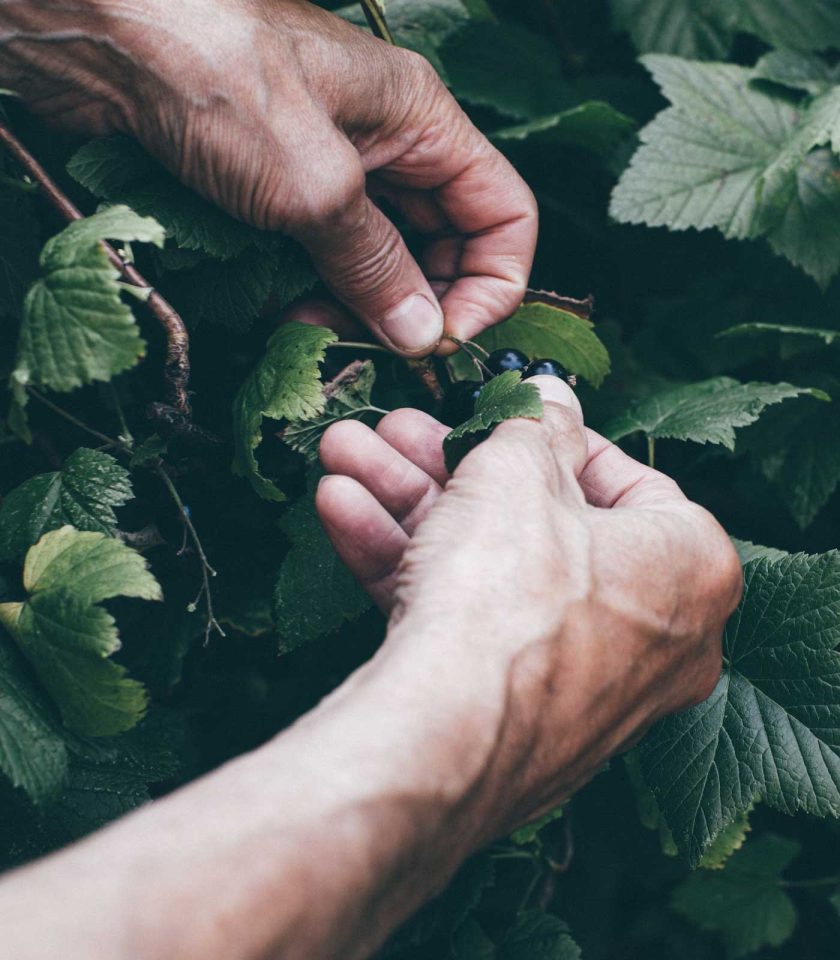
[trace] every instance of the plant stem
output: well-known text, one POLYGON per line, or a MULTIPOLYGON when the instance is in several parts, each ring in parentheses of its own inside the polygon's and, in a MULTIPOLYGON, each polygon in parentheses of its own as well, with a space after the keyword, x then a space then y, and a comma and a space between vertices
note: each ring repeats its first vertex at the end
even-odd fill
MULTIPOLYGON (((145 303, 164 329, 167 341, 167 350, 165 366, 165 378, 169 387, 173 406, 187 416, 190 412, 188 385, 190 372, 189 355, 189 336, 182 319, 177 312, 132 265, 125 262, 109 243, 101 241, 110 261, 126 281, 134 286, 151 289, 145 303)), ((4 123, 0 119, 0 142, 19 163, 51 204, 68 222, 83 219, 83 214, 62 191, 41 165, 4 123)))
POLYGON ((360 4, 371 31, 378 38, 392 45, 396 45, 395 41, 386 20, 383 5, 377 0, 360 0, 360 4))
POLYGON ((781 881, 780 886, 787 888, 816 888, 830 886, 840 885, 840 874, 836 874, 818 878, 799 880, 785 880, 781 881))
POLYGON ((655 468, 655 439, 649 435, 647 438, 647 446, 648 464, 651 468, 655 468))
POLYGON ((152 468, 164 484, 174 502, 178 508, 183 522, 199 558, 202 578, 202 587, 190 609, 195 609, 203 596, 205 603, 207 617, 205 628, 205 644, 209 643, 209 636, 213 629, 223 638, 226 634, 214 615, 209 579, 217 575, 216 571, 210 565, 197 532, 193 524, 189 513, 177 489, 161 461, 152 468))
POLYGON ((112 383, 108 383, 120 425, 121 431, 121 437, 131 449, 134 445, 134 438, 128 426, 120 400, 116 389, 112 383))
POLYGON ((35 389, 31 387, 26 387, 27 392, 53 412, 60 416, 81 430, 95 437, 107 445, 119 448, 125 446, 118 440, 110 437, 91 427, 67 411, 55 404, 35 389))
POLYGON ((327 345, 327 349, 336 348, 351 348, 382 352, 391 355, 391 351, 379 344, 354 341, 337 341, 327 345))

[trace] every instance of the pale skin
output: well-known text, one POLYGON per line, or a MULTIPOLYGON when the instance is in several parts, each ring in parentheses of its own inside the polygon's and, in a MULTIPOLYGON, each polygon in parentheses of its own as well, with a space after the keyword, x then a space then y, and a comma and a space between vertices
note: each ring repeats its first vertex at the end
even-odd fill
MULTIPOLYGON (((105 958, 112 960, 350 960, 369 956, 392 929, 443 886, 464 859, 483 844, 567 798, 660 716, 704 699, 720 675, 720 631, 742 592, 738 558, 714 518, 686 499, 672 480, 640 464, 585 427, 575 395, 557 379, 537 378, 546 406, 542 421, 507 421, 448 477, 440 450, 446 428, 418 410, 394 411, 373 430, 354 422, 337 424, 326 433, 320 453, 328 475, 318 488, 317 507, 336 548, 389 619, 386 640, 377 655, 307 716, 260 748, 56 855, 6 875, 0 883, 2 950, 18 960, 105 958)), ((328 285, 355 316, 390 345, 415 354, 438 348, 443 328, 467 336, 507 315, 521 297, 533 253, 536 219, 531 195, 510 167, 473 129, 425 66, 297 0, 219 2, 208 19, 206 2, 21 3, 0 3, 0 73, 5 86, 27 74, 32 109, 87 129, 130 131, 196 188, 246 220, 293 231, 310 249, 328 285), (360 169, 384 181, 408 215, 431 234, 429 261, 416 265, 361 189, 360 169), (433 325, 416 314, 396 326, 382 322, 409 295, 432 301, 438 281, 445 290, 433 325), (325 168, 303 163, 314 137, 325 168), (82 21, 96 44, 71 35, 82 21)), ((333 308, 297 307, 297 319, 348 325, 333 308)))

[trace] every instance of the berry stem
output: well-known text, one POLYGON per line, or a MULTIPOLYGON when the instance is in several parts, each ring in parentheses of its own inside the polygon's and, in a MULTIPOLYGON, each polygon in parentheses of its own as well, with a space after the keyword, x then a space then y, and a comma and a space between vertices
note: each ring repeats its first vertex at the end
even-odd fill
POLYGON ((647 450, 648 464, 652 469, 655 468, 655 439, 649 435, 647 438, 647 450))

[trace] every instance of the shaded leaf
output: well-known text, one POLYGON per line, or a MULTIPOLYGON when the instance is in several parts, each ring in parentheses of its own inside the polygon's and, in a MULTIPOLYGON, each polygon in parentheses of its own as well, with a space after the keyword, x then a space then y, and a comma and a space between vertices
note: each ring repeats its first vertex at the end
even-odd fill
POLYGON ((326 346, 337 339, 336 334, 325 328, 299 323, 288 323, 280 326, 268 341, 264 355, 238 392, 233 408, 235 449, 233 472, 246 478, 260 497, 267 500, 283 501, 286 497, 274 483, 262 476, 254 453, 261 440, 261 427, 263 416, 278 419, 301 420, 311 419, 323 412, 326 403, 320 379, 319 365, 324 359, 326 346))
POLYGON ((38 475, 29 479, 7 495, 0 506, 0 560, 8 560, 21 555, 46 532, 68 524, 80 529, 112 534, 116 523, 115 508, 122 506, 133 497, 129 474, 113 457, 103 452, 86 448, 79 448, 67 458, 60 471, 38 475))
POLYGON ((540 117, 516 126, 499 129, 492 132, 491 139, 499 146, 519 141, 543 148, 566 146, 582 147, 602 156, 610 156, 622 141, 635 129, 635 121, 617 111, 606 102, 590 101, 562 112, 540 117))
POLYGON ((447 471, 453 472, 463 457, 479 442, 487 436, 492 427, 505 420, 517 417, 541 418, 543 411, 542 401, 537 387, 532 384, 522 382, 519 371, 509 371, 498 376, 488 382, 481 391, 476 401, 474 415, 454 429, 444 438, 443 445, 447 471))
POLYGON ((629 33, 637 49, 643 53, 653 52, 671 54, 692 59, 722 59, 728 51, 733 41, 733 28, 722 20, 708 0, 611 0, 614 26, 629 33))

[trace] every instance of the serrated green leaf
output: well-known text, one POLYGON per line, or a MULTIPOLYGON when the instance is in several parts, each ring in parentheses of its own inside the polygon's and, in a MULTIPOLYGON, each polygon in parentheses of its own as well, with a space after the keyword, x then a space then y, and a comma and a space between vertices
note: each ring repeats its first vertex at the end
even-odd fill
POLYGON ((734 854, 722 871, 711 873, 702 872, 689 876, 674 892, 672 908, 703 930, 720 936, 731 959, 744 956, 767 946, 779 946, 791 937, 796 924, 796 909, 780 883, 781 875, 801 850, 798 842, 769 834, 752 839, 742 850, 734 854))
POLYGON ((709 870, 718 870, 723 869, 732 855, 743 847, 751 827, 749 820, 749 811, 745 811, 723 829, 706 849, 699 863, 700 867, 709 870))
POLYGON ((840 338, 840 330, 781 324, 757 322, 751 322, 736 325, 720 332, 718 337, 764 336, 782 339, 786 337, 819 339, 826 345, 830 345, 840 338))
POLYGON ((555 916, 538 910, 531 910, 520 915, 514 927, 507 931, 499 945, 496 956, 498 960, 580 960, 581 954, 580 949, 572 938, 567 925, 555 916))
POLYGON ((560 805, 542 816, 524 825, 512 833, 510 838, 513 843, 517 845, 526 845, 535 841, 543 828, 549 824, 563 817, 564 813, 564 805, 560 805))
POLYGON ((471 917, 454 933, 452 940, 451 960, 494 960, 496 953, 495 945, 483 930, 477 920, 471 917))
POLYGON ((129 464, 132 469, 142 466, 146 466, 159 460, 167 452, 167 443, 157 434, 152 434, 135 447, 130 458, 129 464))
MULTIPOLYGON (((802 218, 820 208, 820 218, 832 215, 820 205, 834 206, 834 190, 825 177, 829 170, 825 158, 805 161, 812 148, 831 143, 836 151, 840 142, 840 88, 833 89, 802 106, 754 86, 752 70, 728 64, 705 64, 662 55, 652 55, 642 58, 672 106, 658 115, 640 134, 642 144, 614 190, 610 208, 611 216, 622 222, 666 226, 672 230, 718 228, 727 238, 767 237, 775 248, 824 282, 839 256, 833 243, 822 254, 803 231, 802 218)), ((821 237, 830 240, 821 219, 818 225, 821 237)))
POLYGON ((125 204, 137 213, 154 217, 179 246, 192 250, 201 250, 221 260, 239 255, 251 244, 259 244, 272 236, 232 217, 182 184, 153 158, 134 140, 119 135, 91 140, 68 161, 67 169, 70 175, 97 197, 125 204))
POLYGON ((589 101, 564 111, 537 118, 516 126, 502 128, 492 132, 491 139, 500 147, 519 141, 526 141, 529 145, 544 148, 568 146, 580 147, 602 156, 610 156, 624 139, 635 129, 635 121, 614 109, 611 105, 598 101, 589 101))
POLYGON ((283 432, 283 439, 291 448, 304 455, 311 462, 317 461, 321 438, 328 427, 339 420, 361 416, 364 412, 379 411, 371 406, 371 393, 377 373, 371 360, 353 362, 324 388, 326 403, 324 410, 319 416, 308 420, 292 420, 283 432))
POLYGON ((301 323, 287 323, 279 327, 268 341, 265 354, 240 389, 234 402, 234 431, 235 453, 232 469, 234 473, 246 478, 260 497, 267 500, 282 501, 286 497, 274 483, 262 476, 254 452, 261 441, 261 425, 263 417, 293 420, 311 419, 323 412, 326 403, 320 379, 319 363, 324 359, 326 346, 337 340, 336 334, 329 329, 301 323))
MULTIPOLYGON (((610 368, 609 354, 595 333, 593 322, 578 314, 546 303, 533 302, 523 304, 509 319, 486 330, 476 338, 476 343, 489 352, 504 347, 519 349, 531 358, 551 357, 557 360, 573 373, 586 379, 597 387, 602 383, 610 368)), ((460 352, 449 360, 458 378, 474 377, 475 369, 466 353, 460 352)))
POLYGON ((643 773, 683 855, 694 865, 719 834, 758 799, 789 815, 801 811, 814 815, 840 817, 840 655, 834 650, 840 640, 840 554, 834 551, 819 555, 785 555, 782 559, 759 558, 746 563, 744 599, 728 622, 724 636, 724 671, 712 695, 702 704, 659 722, 638 749, 643 773))
POLYGON ((809 0, 804 4, 794 0, 708 0, 708 6, 729 29, 752 34, 775 46, 805 50, 821 50, 840 46, 840 9, 834 0, 809 0))
POLYGON ((652 439, 667 438, 697 442, 721 444, 731 450, 735 449, 735 428, 753 423, 767 406, 805 394, 825 396, 808 388, 795 387, 789 384, 740 383, 728 377, 719 377, 696 383, 670 388, 645 398, 632 405, 626 413, 610 421, 601 432, 613 442, 640 430, 652 439))
POLYGON ((767 81, 798 90, 802 90, 814 95, 825 92, 840 81, 840 65, 831 66, 823 57, 789 49, 778 49, 769 52, 759 59, 754 68, 754 78, 767 81))
POLYGON ((371 607, 370 598, 338 556, 321 524, 314 507, 314 497, 308 496, 289 508, 280 525, 292 543, 281 567, 274 591, 274 610, 281 652, 288 652, 338 628, 344 621, 355 619, 371 607))
POLYGON ((128 729, 138 723, 146 709, 146 695, 142 685, 127 677, 125 669, 108 658, 120 647, 115 621, 105 609, 96 605, 104 600, 119 596, 158 600, 162 595, 142 556, 119 541, 96 532, 80 532, 67 525, 44 535, 28 552, 24 566, 24 585, 30 596, 24 603, 0 604, 0 620, 8 629, 59 709, 66 725, 81 736, 108 736, 128 729))
POLYGON ((452 473, 466 454, 497 424, 514 417, 541 418, 543 411, 543 405, 538 389, 532 384, 522 382, 519 371, 509 371, 490 380, 480 392, 476 401, 474 415, 449 433, 442 442, 447 470, 452 473))
POLYGON ((612 0, 613 23, 617 29, 627 31, 640 53, 652 52, 672 54, 691 59, 721 59, 731 47, 734 30, 720 18, 707 0, 612 0))
POLYGON ((774 561, 786 558, 789 554, 785 551, 774 548, 756 544, 751 542, 732 538, 732 542, 738 553, 742 566, 745 565, 752 560, 764 558, 774 561))
POLYGON ((139 240, 162 244, 163 229, 151 219, 139 217, 126 207, 115 206, 87 218, 72 223, 46 243, 41 254, 42 278, 34 283, 25 297, 15 377, 21 385, 32 383, 65 392, 94 381, 105 381, 136 364, 144 354, 145 346, 129 307, 121 301, 117 270, 111 265, 100 242, 104 239, 139 240))
POLYGON ((65 779, 68 766, 67 749, 46 705, 27 677, 24 668, 4 637, 0 635, 0 768, 16 787, 22 787, 33 801, 40 804, 57 794, 65 779))
POLYGON ((112 534, 116 523, 114 509, 123 505, 133 497, 129 474, 112 456, 100 451, 80 447, 67 458, 60 471, 35 476, 26 481, 6 496, 0 506, 0 560, 9 560, 21 555, 46 532, 68 524, 80 529, 112 534))

